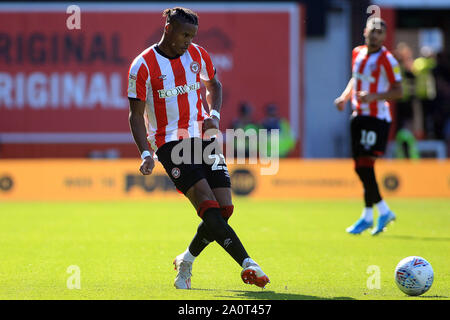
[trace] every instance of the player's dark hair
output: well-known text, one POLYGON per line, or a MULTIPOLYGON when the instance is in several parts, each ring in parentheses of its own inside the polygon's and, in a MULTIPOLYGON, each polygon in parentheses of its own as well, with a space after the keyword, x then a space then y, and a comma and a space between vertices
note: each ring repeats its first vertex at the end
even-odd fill
POLYGON ((176 7, 172 8, 169 8, 164 10, 162 16, 166 18, 166 22, 169 23, 173 21, 177 21, 183 23, 188 23, 196 25, 198 25, 198 16, 196 13, 189 9, 181 7, 176 7))

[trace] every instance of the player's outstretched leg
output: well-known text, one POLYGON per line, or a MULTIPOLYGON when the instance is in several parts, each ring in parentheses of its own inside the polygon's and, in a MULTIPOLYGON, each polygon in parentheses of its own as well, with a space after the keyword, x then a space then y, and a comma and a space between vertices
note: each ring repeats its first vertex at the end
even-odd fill
MULTIPOLYGON (((177 275, 175 279, 174 286, 178 289, 191 289, 192 266, 195 259, 206 247, 210 243, 215 240, 213 236, 208 232, 204 222, 202 220, 197 229, 197 232, 185 252, 177 256, 173 262, 174 266, 177 271, 177 275)), ((220 207, 222 216, 225 220, 227 222, 233 211, 233 205, 225 205, 220 207)))
MULTIPOLYGON (((176 258, 174 262, 180 276, 179 287, 183 287, 190 288, 190 278, 192 275, 192 263, 196 257, 207 245, 212 240, 218 242, 243 269, 241 273, 242 278, 246 283, 253 284, 263 287, 269 282, 268 278, 261 269, 258 264, 251 260, 240 240, 227 221, 231 215, 233 210, 231 199, 223 201, 222 208, 215 199, 216 197, 221 198, 215 189, 216 195, 212 194, 208 184, 205 180, 200 180, 186 194, 197 210, 197 214, 203 220, 197 229, 197 233, 187 250, 176 258), (186 269, 182 269, 183 265, 182 261, 186 261, 186 269), (180 261, 179 266, 181 267, 177 268, 177 261, 180 261)), ((231 191, 222 190, 231 194, 231 191)))
POLYGON ((235 232, 225 221, 214 202, 205 201, 200 207, 200 211, 204 210, 204 213, 199 212, 199 214, 205 223, 205 226, 210 234, 214 236, 216 241, 231 255, 238 264, 242 266, 241 277, 244 282, 250 284, 254 284, 262 288, 264 288, 266 284, 270 282, 268 276, 264 273, 259 265, 250 258, 235 232))
POLYGON ((234 231, 225 221, 221 214, 218 202, 214 200, 206 200, 201 203, 199 207, 198 214, 202 219, 207 230, 214 238, 214 240, 226 250, 237 263, 241 265, 245 258, 249 257, 239 238, 234 231))
MULTIPOLYGON (((189 251, 194 257, 194 258, 198 256, 209 244, 215 240, 213 236, 208 232, 206 227, 203 221, 201 221, 198 227, 197 232, 191 242, 189 246, 187 251, 189 251)), ((233 211, 234 205, 228 205, 222 206, 221 204, 220 208, 222 216, 227 223, 233 211)))

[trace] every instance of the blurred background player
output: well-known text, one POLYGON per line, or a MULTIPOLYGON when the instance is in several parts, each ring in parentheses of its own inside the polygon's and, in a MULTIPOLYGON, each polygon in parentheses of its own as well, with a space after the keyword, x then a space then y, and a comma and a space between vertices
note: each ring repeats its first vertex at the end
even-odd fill
POLYGON ((148 146, 149 142, 173 183, 191 202, 202 220, 192 241, 185 252, 175 258, 174 263, 177 274, 174 285, 179 289, 190 289, 193 261, 210 242, 216 241, 225 249, 242 268, 241 277, 245 283, 254 284, 260 287, 265 287, 269 280, 257 263, 251 259, 234 231, 227 222, 233 211, 230 177, 223 156, 217 152, 218 148, 208 148, 210 153, 205 157, 205 148, 218 142, 213 139, 202 139, 204 131, 212 130, 216 132, 219 128, 220 112, 222 101, 222 85, 216 77, 216 71, 206 50, 192 42, 198 31, 198 15, 187 8, 177 7, 163 11, 166 22, 163 35, 160 42, 149 47, 134 59, 129 70, 128 94, 130 106, 129 121, 131 130, 142 159, 140 171, 143 175, 151 174, 155 164, 148 146), (200 92, 200 80, 205 84, 209 115, 203 108, 200 92), (183 162, 176 164, 173 156, 178 156, 183 153, 183 162), (206 163, 205 158, 220 159, 219 163, 206 163), (145 109, 148 117, 148 130, 144 119, 145 109), (184 152, 189 152, 189 161, 184 161, 184 152), (201 147, 201 155, 195 148, 199 143, 201 147))
POLYGON ((392 120, 390 106, 386 100, 398 99, 402 97, 401 74, 399 64, 392 55, 383 45, 386 35, 387 27, 385 21, 380 18, 372 18, 367 21, 364 31, 365 45, 354 48, 352 52, 352 77, 343 92, 334 102, 339 110, 343 110, 347 101, 351 98, 352 109, 351 124, 351 136, 352 156, 354 160, 355 170, 363 185, 365 207, 359 220, 345 230, 349 233, 358 234, 373 226, 373 205, 375 204, 379 212, 379 216, 376 227, 372 231, 372 236, 382 232, 389 222, 395 220, 396 216, 381 197, 375 175, 374 166, 376 158, 384 154, 386 147, 390 126, 392 120))

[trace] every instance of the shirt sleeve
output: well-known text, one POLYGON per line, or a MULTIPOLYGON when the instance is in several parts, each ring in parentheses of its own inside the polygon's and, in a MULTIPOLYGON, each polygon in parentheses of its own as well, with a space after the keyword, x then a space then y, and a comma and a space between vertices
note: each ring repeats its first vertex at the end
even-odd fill
POLYGON ((387 78, 391 84, 395 82, 398 82, 402 80, 401 72, 399 63, 398 62, 393 56, 392 54, 388 52, 385 57, 386 57, 383 62, 383 66, 385 70, 387 78))
POLYGON ((198 46, 198 47, 200 51, 202 63, 200 74, 200 78, 203 80, 207 81, 213 79, 216 73, 216 70, 208 53, 205 49, 200 46, 198 46))
POLYGON ((137 57, 133 62, 130 67, 128 75, 128 90, 127 88, 129 98, 136 98, 143 101, 147 100, 147 83, 149 75, 148 70, 144 62, 142 57, 137 57))
POLYGON ((353 67, 355 60, 363 46, 357 46, 359 47, 355 47, 352 51, 352 57, 351 66, 353 70, 353 67))

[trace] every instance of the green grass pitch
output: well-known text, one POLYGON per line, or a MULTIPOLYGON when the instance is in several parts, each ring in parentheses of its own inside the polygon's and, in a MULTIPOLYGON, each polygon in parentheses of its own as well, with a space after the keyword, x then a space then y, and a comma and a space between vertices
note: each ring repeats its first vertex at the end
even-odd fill
POLYGON ((450 201, 446 199, 388 199, 389 205, 397 215, 397 221, 389 226, 387 231, 375 237, 366 232, 358 236, 349 235, 344 230, 360 216, 362 200, 328 200, 260 201, 242 198, 234 198, 235 212, 230 222, 249 253, 261 265, 272 281, 264 290, 243 283, 240 278, 240 268, 217 243, 210 244, 196 260, 193 267, 192 290, 177 290, 172 286, 175 275, 172 263, 174 257, 186 249, 200 221, 187 200, 174 201, 49 203, 0 203, 0 299, 197 299, 201 300, 280 299, 450 299, 450 201), (395 266, 403 258, 412 255, 422 256, 432 264, 435 274, 434 283, 429 291, 418 297, 405 296, 396 286, 393 279, 395 266))

